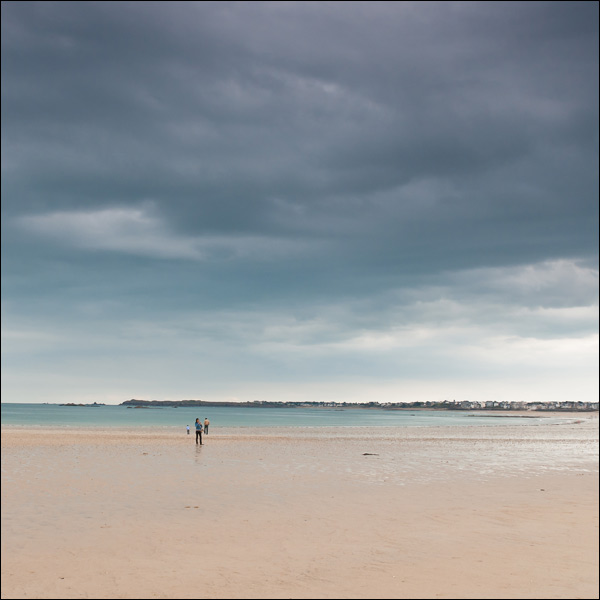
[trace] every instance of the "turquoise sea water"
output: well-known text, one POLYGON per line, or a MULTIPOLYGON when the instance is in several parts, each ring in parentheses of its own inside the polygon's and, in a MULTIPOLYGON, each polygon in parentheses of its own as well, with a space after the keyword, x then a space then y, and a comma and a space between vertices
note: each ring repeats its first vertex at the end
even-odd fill
POLYGON ((541 413, 525 413, 521 416, 509 415, 494 415, 483 412, 453 411, 365 409, 353 408, 315 408, 301 407, 295 408, 219 407, 190 407, 134 408, 112 405, 91 407, 63 406, 52 404, 38 404, 1 403, 1 425, 87 427, 161 427, 172 428, 192 426, 196 418, 209 418, 212 427, 318 427, 345 426, 349 427, 368 426, 482 426, 532 424, 564 421, 568 417, 545 416, 541 413))

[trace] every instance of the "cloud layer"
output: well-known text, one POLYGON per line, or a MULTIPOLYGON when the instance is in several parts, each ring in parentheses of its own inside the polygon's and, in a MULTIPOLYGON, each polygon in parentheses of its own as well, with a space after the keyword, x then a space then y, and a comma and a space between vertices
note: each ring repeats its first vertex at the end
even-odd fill
POLYGON ((451 2, 253 3, 20 2, 2 4, 2 228, 3 390, 16 402, 85 394, 211 397, 286 396, 286 383, 300 393, 334 396, 361 398, 420 396, 482 394, 514 395, 521 381, 520 399, 527 400, 572 385, 583 401, 597 394, 598 195, 598 5, 594 2, 451 2))

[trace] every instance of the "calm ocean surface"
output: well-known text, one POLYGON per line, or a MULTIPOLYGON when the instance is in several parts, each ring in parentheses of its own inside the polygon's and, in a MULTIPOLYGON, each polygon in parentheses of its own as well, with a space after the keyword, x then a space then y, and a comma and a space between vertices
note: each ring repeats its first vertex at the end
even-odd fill
POLYGON ((353 408, 281 408, 223 407, 192 407, 132 408, 112 405, 92 407, 62 406, 53 404, 38 404, 1 403, 1 425, 87 427, 160 427, 171 428, 192 426, 197 416, 202 421, 208 416, 212 427, 265 427, 400 426, 483 426, 557 423, 568 419, 568 417, 544 416, 544 413, 525 413, 521 416, 496 416, 482 412, 457 411, 361 409, 353 408))

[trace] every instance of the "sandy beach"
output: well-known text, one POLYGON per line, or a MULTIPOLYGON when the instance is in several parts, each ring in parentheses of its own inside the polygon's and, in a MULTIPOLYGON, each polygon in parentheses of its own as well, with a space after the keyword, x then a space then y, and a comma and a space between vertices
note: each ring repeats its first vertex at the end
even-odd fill
POLYGON ((202 447, 181 431, 2 427, 2 598, 598 598, 598 413, 578 415, 558 425, 386 428, 220 428, 214 424, 202 447))

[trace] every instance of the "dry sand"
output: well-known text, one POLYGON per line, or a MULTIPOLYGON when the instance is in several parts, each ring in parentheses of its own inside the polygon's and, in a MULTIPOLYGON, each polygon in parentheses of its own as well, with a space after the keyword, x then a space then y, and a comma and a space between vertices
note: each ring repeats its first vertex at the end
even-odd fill
POLYGON ((175 431, 72 429, 2 427, 2 598, 598 598, 598 413, 557 425, 397 428, 277 428, 261 431, 213 427, 203 446, 196 447, 193 437, 175 431))

